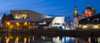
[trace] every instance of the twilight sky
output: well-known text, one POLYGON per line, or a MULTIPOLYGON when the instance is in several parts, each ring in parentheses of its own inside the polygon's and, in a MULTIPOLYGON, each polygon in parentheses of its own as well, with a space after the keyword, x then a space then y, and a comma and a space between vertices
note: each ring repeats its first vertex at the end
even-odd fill
POLYGON ((75 4, 78 10, 78 13, 81 14, 82 14, 83 10, 84 12, 88 4, 91 6, 95 7, 94 8, 97 12, 98 14, 100 11, 100 7, 99 3, 100 5, 100 0, 0 0, 0 19, 4 13, 9 14, 10 12, 10 10, 30 10, 41 13, 46 15, 53 16, 65 16, 67 18, 69 14, 72 18, 74 8, 75 4))

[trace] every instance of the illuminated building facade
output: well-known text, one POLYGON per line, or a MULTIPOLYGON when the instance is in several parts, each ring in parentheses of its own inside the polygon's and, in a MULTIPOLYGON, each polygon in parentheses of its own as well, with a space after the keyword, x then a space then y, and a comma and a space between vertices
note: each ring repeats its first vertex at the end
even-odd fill
POLYGON ((74 9, 73 19, 73 23, 74 27, 78 27, 78 23, 79 17, 78 19, 79 15, 76 7, 76 5, 74 9))
POLYGON ((49 28, 54 27, 65 26, 62 24, 65 24, 65 18, 63 17, 53 17, 41 14, 30 10, 11 10, 11 14, 9 15, 5 15, 4 13, 4 16, 2 18, 2 27, 6 27, 11 29, 15 28, 18 29, 27 28, 25 29, 37 28, 41 26, 43 28, 49 28), (58 23, 58 21, 59 21, 59 22, 58 23), (56 25, 53 25, 54 24, 56 25))
MULTIPOLYGON (((89 4, 87 8, 86 8, 85 12, 83 11, 82 15, 79 15, 77 9, 75 5, 73 16, 73 26, 77 28, 80 27, 79 22, 79 21, 84 19, 87 18, 94 16, 96 13, 96 12, 93 7, 94 6, 90 7, 89 8, 89 4)), ((86 27, 85 25, 84 27, 86 27)))
POLYGON ((85 11, 85 15, 86 17, 90 17, 94 15, 95 13, 96 15, 96 12, 93 7, 93 5, 91 9, 89 6, 89 4, 85 11))
POLYGON ((86 29, 99 29, 100 27, 100 14, 98 14, 94 15, 94 16, 82 19, 79 21, 79 28, 86 29))

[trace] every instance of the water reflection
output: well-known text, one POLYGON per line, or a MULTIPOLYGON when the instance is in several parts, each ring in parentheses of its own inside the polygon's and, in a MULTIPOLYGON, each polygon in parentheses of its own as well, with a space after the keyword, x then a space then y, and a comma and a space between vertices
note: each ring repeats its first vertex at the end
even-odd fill
POLYGON ((1 36, 0 39, 0 43, 99 43, 100 41, 100 37, 96 38, 92 38, 90 37, 86 38, 80 37, 81 38, 73 37, 62 37, 56 36, 58 37, 53 37, 39 36, 1 36))

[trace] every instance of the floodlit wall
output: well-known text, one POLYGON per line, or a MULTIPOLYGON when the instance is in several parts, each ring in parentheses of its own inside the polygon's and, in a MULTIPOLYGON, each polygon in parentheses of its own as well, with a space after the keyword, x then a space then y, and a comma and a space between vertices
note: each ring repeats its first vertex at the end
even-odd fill
POLYGON ((52 22, 52 26, 55 27, 63 26, 65 22, 64 23, 65 17, 55 17, 52 22))
POLYGON ((30 10, 12 10, 11 13, 14 17, 16 19, 24 19, 22 18, 26 19, 36 21, 42 20, 48 18, 52 18, 52 17, 38 13, 30 10))

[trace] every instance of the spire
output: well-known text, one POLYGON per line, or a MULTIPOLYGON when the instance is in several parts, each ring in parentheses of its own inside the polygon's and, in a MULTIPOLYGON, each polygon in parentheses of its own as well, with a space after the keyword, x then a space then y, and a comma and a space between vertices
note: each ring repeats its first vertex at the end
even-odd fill
POLYGON ((77 15, 78 12, 76 7, 75 5, 74 11, 74 15, 77 15))
POLYGON ((74 11, 77 11, 77 9, 75 5, 74 11))
POLYGON ((89 8, 89 3, 88 6, 89 8))
POLYGON ((94 10, 93 5, 92 7, 93 12, 94 10))
POLYGON ((85 12, 83 10, 82 16, 84 17, 85 16, 85 12))

